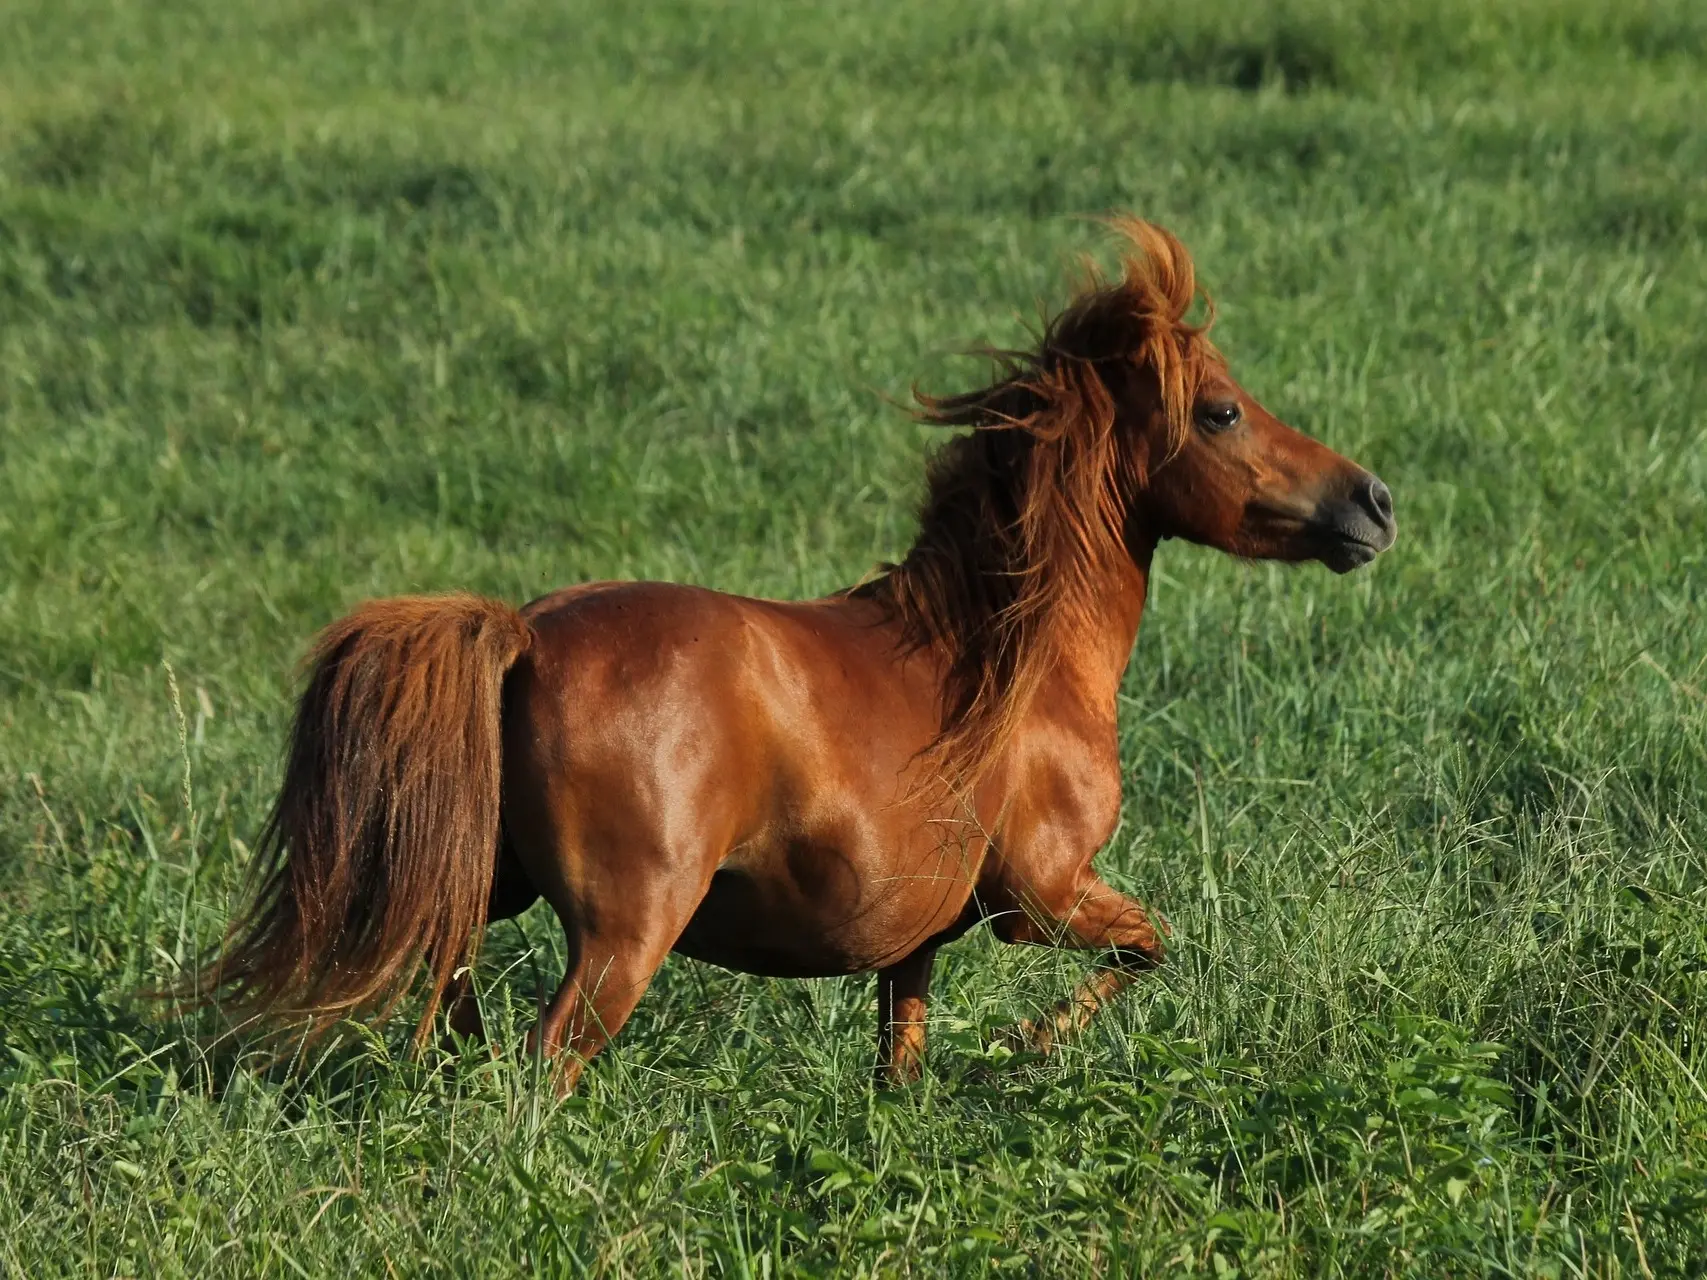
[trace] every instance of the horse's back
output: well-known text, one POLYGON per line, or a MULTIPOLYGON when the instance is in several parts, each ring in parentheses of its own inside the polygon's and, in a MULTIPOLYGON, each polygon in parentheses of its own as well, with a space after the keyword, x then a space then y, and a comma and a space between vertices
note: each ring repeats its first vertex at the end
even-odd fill
POLYGON ((801 602, 763 600, 673 583, 621 582, 578 585, 541 598, 522 610, 535 635, 522 679, 530 681, 537 710, 584 718, 591 705, 607 702, 627 727, 661 729, 668 713, 690 704, 702 727, 740 728, 747 739, 763 735, 761 721, 782 732, 840 728, 863 717, 868 705, 907 695, 894 637, 866 603, 839 597, 801 602))

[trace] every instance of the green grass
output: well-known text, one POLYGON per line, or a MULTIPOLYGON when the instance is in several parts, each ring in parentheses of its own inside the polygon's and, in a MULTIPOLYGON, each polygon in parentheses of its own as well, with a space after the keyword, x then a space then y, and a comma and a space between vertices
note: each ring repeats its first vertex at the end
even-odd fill
MULTIPOLYGON (((22 0, 0 17, 0 1275, 716 1274, 1702 1275, 1707 1267, 1707 328, 1707 10, 1684 0, 1237 5, 757 3, 22 0), (465 586, 517 600, 577 579, 649 575, 781 596, 830 590, 905 548, 928 436, 892 407, 914 381, 952 389, 978 373, 955 350, 1021 339, 1110 208, 1131 208, 1180 232, 1222 305, 1218 337, 1252 392, 1391 483, 1402 540, 1374 570, 1345 580, 1166 547, 1125 692, 1126 816, 1100 865, 1173 920, 1174 962, 1056 1060, 1000 1064, 983 1033, 1061 995, 1086 961, 965 939, 938 964, 928 1079, 896 1094, 869 1087, 875 1001, 868 981, 762 982, 675 960, 576 1098, 557 1104, 525 1061, 407 1062, 401 1026, 288 1072, 215 1055, 126 996, 218 934, 275 781, 297 655, 314 629, 368 595, 465 586)), ((539 910, 494 932, 480 973, 491 1016, 513 1046, 562 945, 539 910)))

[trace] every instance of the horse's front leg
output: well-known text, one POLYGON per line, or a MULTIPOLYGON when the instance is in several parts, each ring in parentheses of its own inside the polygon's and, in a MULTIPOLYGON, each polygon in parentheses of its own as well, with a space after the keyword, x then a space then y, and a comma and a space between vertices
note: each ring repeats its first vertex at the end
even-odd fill
POLYGON ((929 942, 900 961, 878 971, 878 1058, 876 1066, 878 1084, 898 1085, 915 1079, 922 1073, 926 1038, 925 1016, 928 986, 937 946, 929 942))
POLYGON ((1054 892, 1027 889, 1010 910, 993 921, 996 934, 1008 942, 1108 952, 1108 957, 1066 998, 1040 1019, 1023 1021, 1003 1039, 1012 1045, 1047 1054, 1058 1041, 1083 1029, 1099 1011, 1142 973, 1162 964, 1166 950, 1148 911, 1142 904, 1109 886, 1087 867, 1070 884, 1054 892))

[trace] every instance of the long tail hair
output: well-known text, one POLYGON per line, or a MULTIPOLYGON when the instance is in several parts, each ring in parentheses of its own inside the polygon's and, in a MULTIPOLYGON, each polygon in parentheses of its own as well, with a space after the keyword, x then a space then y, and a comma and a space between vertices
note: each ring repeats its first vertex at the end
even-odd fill
POLYGON ((502 678, 533 640, 527 621, 507 605, 465 594, 406 598, 370 602, 322 632, 309 656, 312 672, 296 712, 282 789, 260 839, 251 871, 251 902, 184 993, 194 1002, 219 1004, 249 1020, 303 1024, 311 1038, 348 1016, 387 1017, 427 969, 427 1005, 415 1037, 424 1040, 446 989, 461 966, 471 962, 483 932, 499 836, 502 678))

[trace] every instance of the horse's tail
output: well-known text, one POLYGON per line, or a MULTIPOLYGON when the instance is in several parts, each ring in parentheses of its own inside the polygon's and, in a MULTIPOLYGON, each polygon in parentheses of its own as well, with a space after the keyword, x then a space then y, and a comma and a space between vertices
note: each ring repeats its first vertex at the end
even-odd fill
POLYGON ((439 597, 409 597, 370 602, 322 632, 310 655, 311 675, 296 712, 282 789, 258 844, 251 872, 252 901, 185 993, 194 1001, 217 1003, 249 1018, 305 1024, 311 1036, 350 1016, 387 1017, 427 968, 427 1004, 416 1037, 424 1040, 447 986, 472 957, 483 933, 499 837, 502 685, 505 674, 532 643, 532 630, 516 609, 461 593, 439 597))

